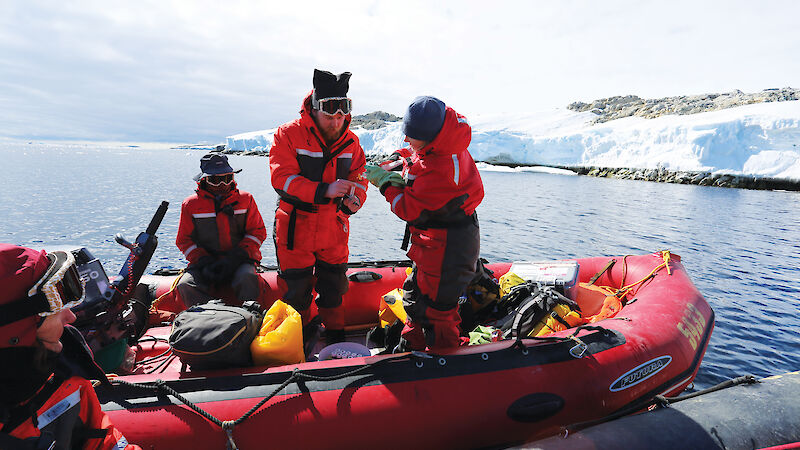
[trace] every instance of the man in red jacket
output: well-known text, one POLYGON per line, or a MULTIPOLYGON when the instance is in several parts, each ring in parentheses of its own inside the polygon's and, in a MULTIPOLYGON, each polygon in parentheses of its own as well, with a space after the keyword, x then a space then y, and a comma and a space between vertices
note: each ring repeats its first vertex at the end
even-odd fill
POLYGON ((241 169, 234 171, 223 154, 210 153, 203 156, 200 163, 201 173, 196 176, 197 186, 196 193, 183 200, 176 244, 189 262, 189 267, 180 280, 176 288, 186 306, 203 303, 214 298, 210 293, 212 287, 232 286, 239 301, 257 300, 260 295, 260 286, 255 264, 261 260, 260 247, 267 235, 263 219, 251 194, 238 189, 234 177, 241 169))
POLYGON ((281 126, 274 135, 274 142, 269 154, 272 185, 280 196, 276 212, 274 238, 281 279, 286 282, 287 290, 284 300, 295 308, 302 316, 305 325, 311 320, 309 309, 311 302, 312 288, 316 288, 319 313, 326 330, 326 339, 329 344, 344 340, 345 321, 341 298, 348 289, 348 280, 345 274, 348 257, 349 217, 360 209, 366 198, 366 181, 361 179, 365 163, 365 156, 357 137, 349 128, 352 104, 347 95, 351 73, 347 72, 337 75, 326 71, 314 70, 313 89, 303 101, 300 118, 281 126))
POLYGON ((410 164, 406 162, 402 175, 371 164, 366 169, 368 180, 380 189, 396 215, 407 222, 411 246, 407 254, 413 262, 413 269, 403 286, 406 308, 409 317, 402 335, 410 349, 437 352, 459 346, 459 324, 458 303, 476 272, 480 247, 479 226, 475 210, 484 197, 483 183, 468 149, 471 138, 471 128, 465 118, 435 97, 417 97, 409 107, 403 119, 403 130, 411 151, 398 151, 398 162, 410 157, 410 164))
POLYGON ((115 428, 101 407, 89 378, 108 383, 104 373, 94 362, 80 332, 69 325, 76 317, 69 308, 83 301, 84 288, 71 253, 39 251, 7 244, 0 244, 0 368, 0 449, 32 448, 55 449, 140 449, 129 444, 121 432, 115 428))

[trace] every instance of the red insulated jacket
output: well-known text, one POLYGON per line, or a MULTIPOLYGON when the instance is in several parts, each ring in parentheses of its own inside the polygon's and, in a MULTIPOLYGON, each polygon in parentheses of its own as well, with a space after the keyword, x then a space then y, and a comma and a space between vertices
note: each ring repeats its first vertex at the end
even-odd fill
POLYGON ((197 262, 201 257, 218 252, 226 252, 237 246, 245 249, 249 257, 257 262, 261 260, 260 247, 267 235, 263 220, 252 194, 235 189, 216 206, 214 195, 199 187, 194 194, 183 200, 176 244, 191 265, 197 262))
MULTIPOLYGON (((338 210, 346 215, 353 213, 338 202, 324 196, 329 185, 338 179, 345 179, 359 183, 359 188, 353 193, 363 205, 366 199, 367 180, 361 177, 364 171, 365 157, 358 138, 349 128, 350 116, 346 120, 346 130, 336 142, 330 145, 326 145, 311 114, 311 93, 303 101, 300 118, 279 127, 274 136, 274 141, 269 154, 272 185, 280 197, 280 208, 286 210, 296 209, 308 213, 334 216, 338 210)), ((280 232, 301 232, 302 223, 316 223, 320 229, 302 230, 302 232, 325 232, 323 222, 307 222, 298 220, 297 224, 298 230, 277 230, 277 239, 282 242, 284 238, 291 241, 294 237, 284 236, 280 232)))
POLYGON ((472 215, 484 196, 483 184, 473 159, 467 149, 471 140, 471 128, 466 118, 447 106, 443 126, 436 138, 424 148, 411 156, 412 164, 404 173, 407 185, 399 188, 389 185, 383 193, 395 214, 413 227, 445 228, 449 225, 463 222, 472 215))
POLYGON ((38 426, 34 425, 30 417, 12 430, 3 429, 0 423, 0 433, 8 433, 11 437, 26 440, 39 438, 39 448, 101 450, 117 449, 122 450, 141 450, 139 446, 129 444, 120 430, 114 427, 107 415, 103 412, 91 382, 81 377, 73 376, 60 384, 53 394, 36 410, 38 426), (51 442, 54 447, 47 447, 51 442), (43 438, 48 442, 40 442, 43 438))

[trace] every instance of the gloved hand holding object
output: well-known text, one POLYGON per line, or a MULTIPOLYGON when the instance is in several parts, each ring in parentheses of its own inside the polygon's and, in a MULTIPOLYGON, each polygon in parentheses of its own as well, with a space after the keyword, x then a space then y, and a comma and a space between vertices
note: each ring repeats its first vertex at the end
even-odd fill
POLYGON ((230 259, 235 267, 237 267, 242 264, 248 261, 250 258, 247 252, 244 248, 240 247, 236 247, 231 249, 225 257, 226 259, 230 259))
POLYGON ((402 176, 396 172, 391 172, 384 169, 377 165, 371 164, 367 164, 365 167, 365 175, 369 182, 375 186, 380 188, 388 182, 397 187, 401 187, 405 185, 402 176))
POLYGON ((385 160, 381 161, 378 165, 382 168, 386 170, 397 171, 401 171, 403 168, 404 159, 396 152, 389 155, 385 160))
POLYGON ((200 257, 197 262, 192 265, 192 267, 200 269, 210 265, 215 262, 215 258, 213 256, 209 255, 205 255, 205 256, 200 257))
POLYGON ((347 208, 351 212, 349 213, 354 213, 360 209, 362 205, 360 200, 355 194, 355 187, 352 187, 349 193, 342 198, 342 202, 343 206, 347 208))
POLYGON ((249 260, 249 256, 244 248, 236 247, 229 251, 221 258, 203 269, 203 275, 212 283, 216 284, 229 282, 240 265, 244 264, 249 260))
POLYGON ((225 259, 219 259, 207 265, 202 267, 202 276, 208 283, 213 284, 218 284, 224 281, 226 277, 228 270, 227 265, 225 259))

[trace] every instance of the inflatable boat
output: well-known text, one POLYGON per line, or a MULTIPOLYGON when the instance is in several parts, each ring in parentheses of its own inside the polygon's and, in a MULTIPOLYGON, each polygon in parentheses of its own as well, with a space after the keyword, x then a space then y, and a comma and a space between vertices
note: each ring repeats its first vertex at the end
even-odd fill
MULTIPOLYGON (((372 446, 426 448, 476 448, 513 445, 554 435, 570 424, 641 410, 656 396, 676 396, 694 380, 714 326, 714 312, 692 283, 678 256, 664 251, 636 256, 594 257, 559 262, 575 263, 577 286, 600 285, 625 293, 621 309, 612 317, 539 337, 519 336, 478 345, 465 345, 443 354, 420 352, 393 353, 376 347, 367 355, 275 366, 190 370, 171 352, 168 342, 170 324, 150 327, 132 346, 136 351, 136 374, 114 377, 112 385, 96 388, 104 410, 130 441, 148 449, 293 448, 364 448, 372 446)), ((350 288, 344 299, 348 339, 363 344, 366 330, 377 325, 381 296, 403 284, 409 262, 351 263, 348 273, 350 288)), ((180 312, 184 307, 169 293, 180 273, 159 272, 140 278, 159 299, 154 306, 160 311, 180 312)), ((269 307, 285 291, 274 269, 263 270, 262 306, 269 307)), ((604 306, 595 296, 579 295, 574 296, 584 316, 596 315, 604 306)), ((510 270, 514 261, 489 263, 485 266, 498 278, 510 270)))
POLYGON ((749 375, 731 379, 711 388, 674 398, 658 398, 653 401, 653 410, 640 414, 630 415, 572 432, 525 444, 525 448, 533 449, 608 450, 622 448, 639 448, 671 450, 678 448, 742 450, 755 449, 800 449, 800 405, 797 401, 800 391, 800 371, 759 379, 749 375))

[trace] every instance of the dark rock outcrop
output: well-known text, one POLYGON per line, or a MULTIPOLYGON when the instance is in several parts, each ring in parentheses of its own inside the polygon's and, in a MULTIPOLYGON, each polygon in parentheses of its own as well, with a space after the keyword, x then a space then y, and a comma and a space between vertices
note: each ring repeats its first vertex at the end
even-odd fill
POLYGON ((361 127, 370 130, 382 128, 390 122, 397 122, 403 119, 402 118, 383 111, 376 111, 368 114, 352 116, 351 127, 361 127))
POLYGON ((738 90, 729 93, 668 97, 657 99, 643 99, 635 95, 619 96, 595 100, 591 103, 575 102, 568 105, 568 109, 579 112, 588 111, 598 115, 593 123, 601 123, 626 117, 635 116, 647 118, 655 118, 667 114, 682 115, 700 113, 757 103, 783 101, 800 100, 800 90, 788 87, 780 89, 768 89, 755 93, 744 93, 738 90))

